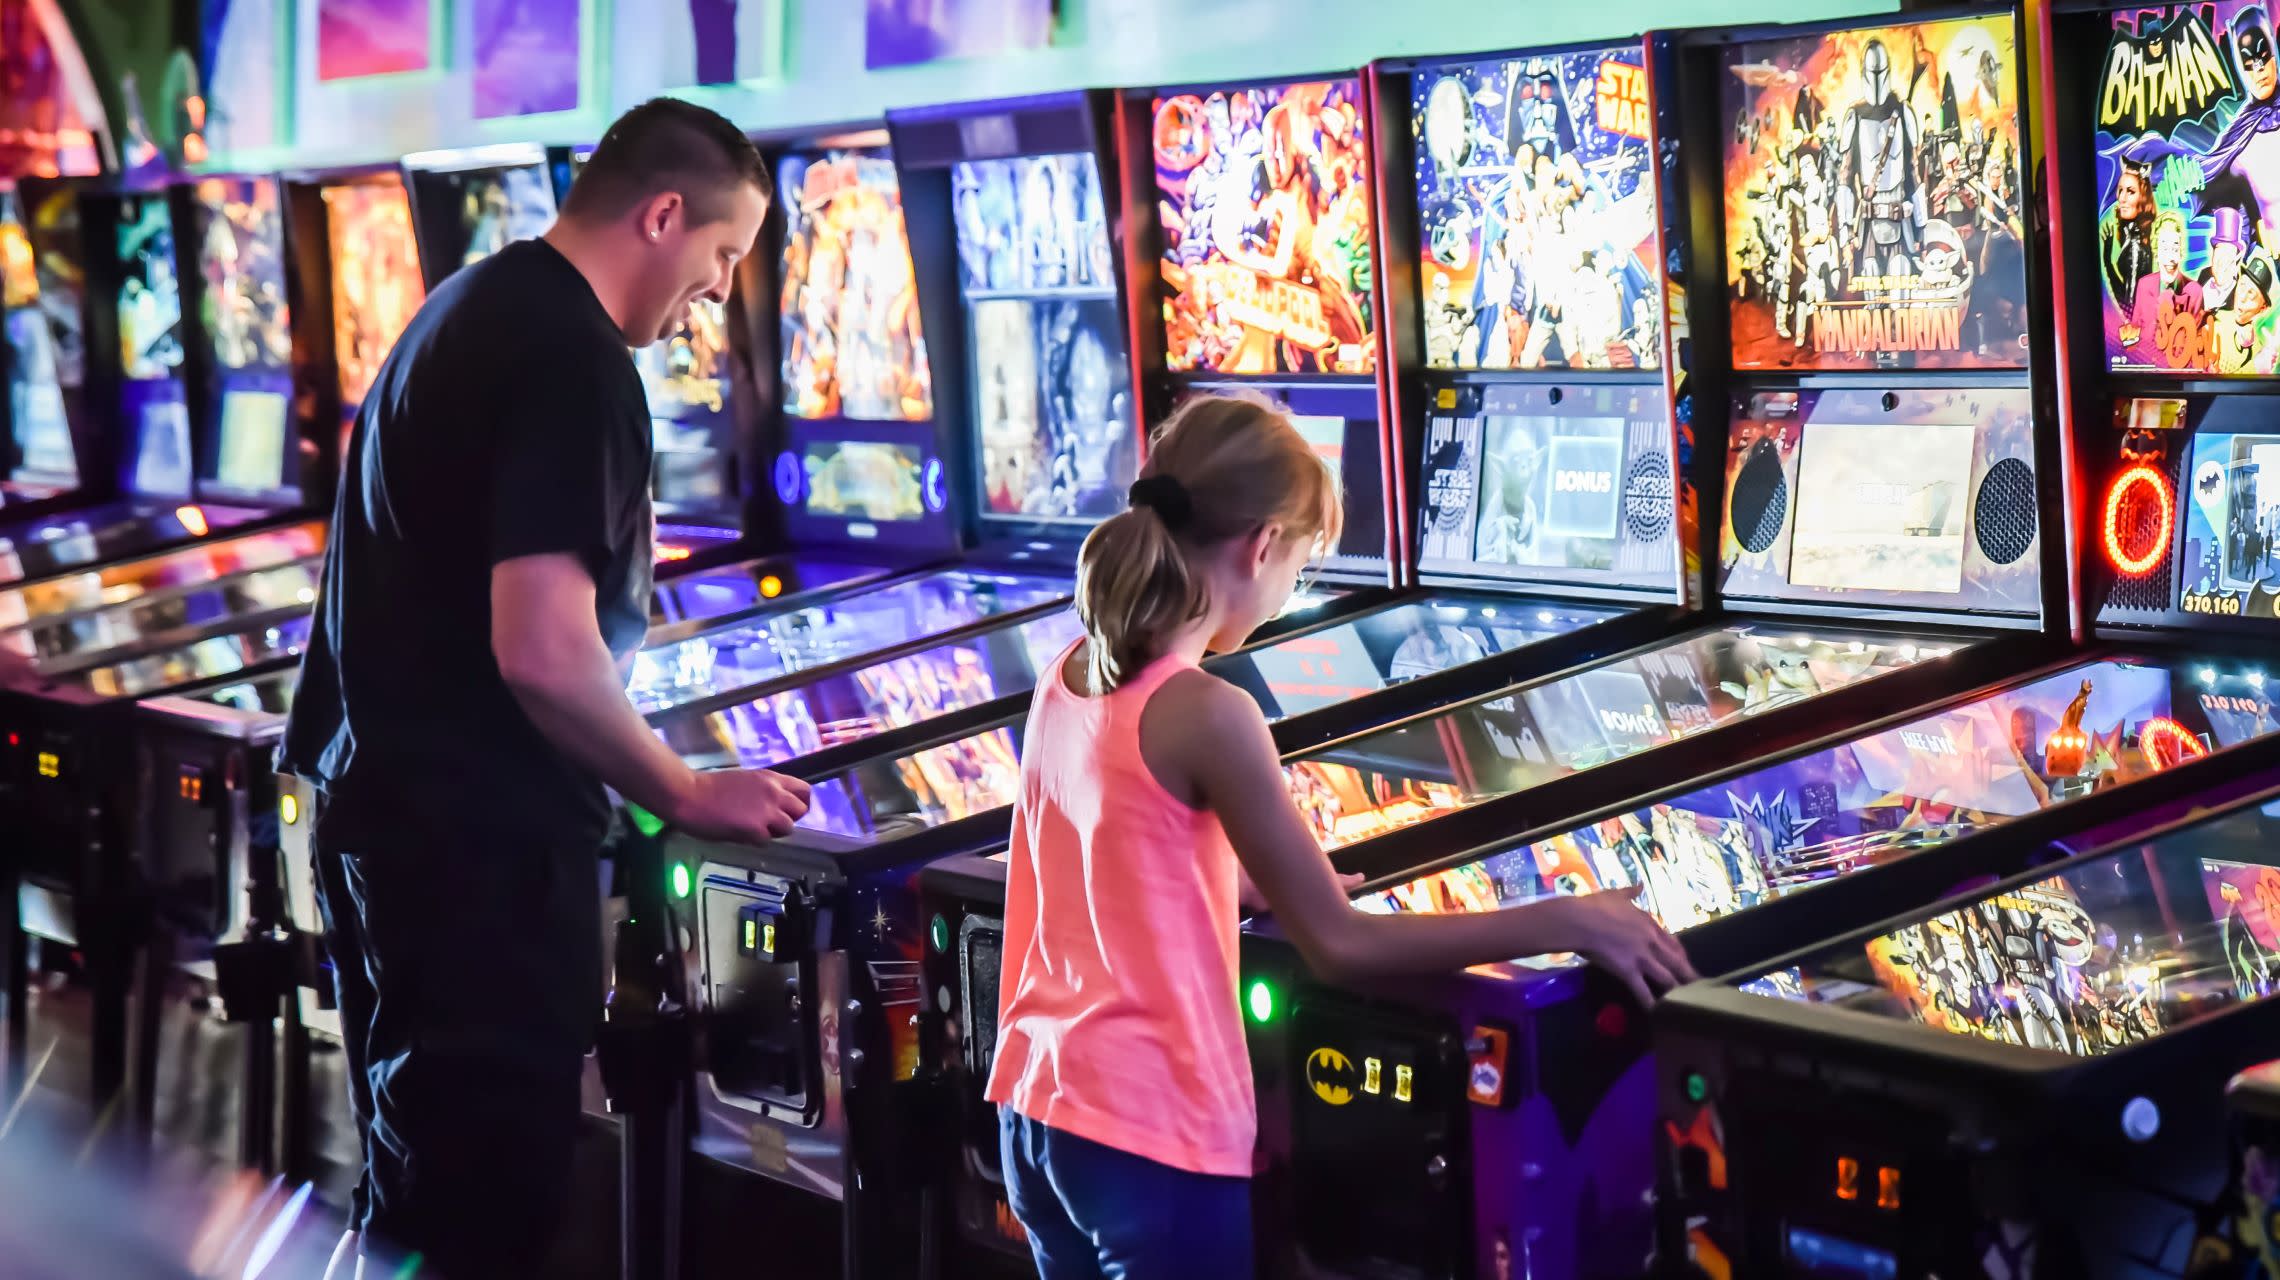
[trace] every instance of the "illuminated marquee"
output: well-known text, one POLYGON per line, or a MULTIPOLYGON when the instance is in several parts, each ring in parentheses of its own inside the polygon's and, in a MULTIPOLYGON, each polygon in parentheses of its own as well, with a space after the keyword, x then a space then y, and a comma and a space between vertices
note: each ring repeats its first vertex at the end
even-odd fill
POLYGON ((1333 339, 1319 294, 1305 286, 1232 263, 1213 263, 1196 266, 1191 273, 1191 286, 1227 309, 1229 318, 1251 328, 1273 334, 1303 348, 1319 349, 1330 345, 1333 339))

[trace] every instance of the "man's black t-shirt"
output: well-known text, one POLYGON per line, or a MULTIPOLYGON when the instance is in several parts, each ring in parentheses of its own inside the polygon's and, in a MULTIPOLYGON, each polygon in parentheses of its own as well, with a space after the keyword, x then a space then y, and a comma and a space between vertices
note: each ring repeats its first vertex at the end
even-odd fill
POLYGON ((327 828, 357 838, 466 822, 566 841, 600 840, 609 819, 603 786, 547 742, 506 688, 491 650, 490 572, 497 562, 546 552, 579 555, 597 584, 597 624, 611 652, 621 658, 640 645, 651 587, 650 428, 643 389, 621 334, 579 271, 544 241, 524 241, 455 274, 429 297, 387 357, 355 424, 337 502, 316 619, 280 757, 280 768, 315 780, 327 795, 327 828))

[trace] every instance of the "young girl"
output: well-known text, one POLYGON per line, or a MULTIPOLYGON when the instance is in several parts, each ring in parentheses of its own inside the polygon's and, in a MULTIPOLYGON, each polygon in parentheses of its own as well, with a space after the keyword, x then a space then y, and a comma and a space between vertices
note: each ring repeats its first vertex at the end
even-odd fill
POLYGON ((1163 425, 1128 511, 1106 520, 1083 545, 1076 595, 1086 633, 1041 680, 1030 715, 1010 860, 998 1049, 986 1094, 1000 1105, 1002 1153, 1010 1200, 1046 1280, 1220 1280, 1252 1274, 1249 1186, 1256 1123, 1252 1081, 1238 1005, 1238 896, 1247 872, 1316 976, 1332 981, 1440 970, 1546 952, 1579 952, 1619 975, 1641 1000, 1693 976, 1679 945, 1623 893, 1552 899, 1484 915, 1372 915, 1355 910, 1291 798, 1263 712, 1245 693, 1197 668, 1207 652, 1232 648, 1281 609, 1309 558, 1338 537, 1343 515, 1336 481, 1284 413, 1252 399, 1196 397, 1163 425))

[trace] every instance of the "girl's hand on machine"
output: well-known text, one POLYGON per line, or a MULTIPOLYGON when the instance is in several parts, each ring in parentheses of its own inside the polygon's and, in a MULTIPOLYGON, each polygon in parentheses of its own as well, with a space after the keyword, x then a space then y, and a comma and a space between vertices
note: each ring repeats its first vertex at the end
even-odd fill
POLYGON ((1559 944, 1546 950, 1574 951, 1622 981, 1643 1007, 1651 1006, 1659 993, 1699 979, 1679 941, 1636 903, 1642 885, 1583 895, 1551 899, 1538 904, 1556 918, 1550 924, 1559 944))

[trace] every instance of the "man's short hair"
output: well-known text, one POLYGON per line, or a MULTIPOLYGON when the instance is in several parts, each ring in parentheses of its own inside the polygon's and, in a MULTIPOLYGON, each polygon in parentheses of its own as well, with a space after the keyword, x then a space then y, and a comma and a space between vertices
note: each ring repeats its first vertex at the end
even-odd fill
POLYGON ((683 195, 691 223, 699 226, 727 216, 735 189, 750 185, 772 204, 776 194, 766 161, 751 141, 735 124, 711 110, 676 99, 659 97, 628 110, 609 127, 585 163, 563 205, 564 215, 575 220, 605 222, 620 218, 644 201, 667 190, 683 195))

